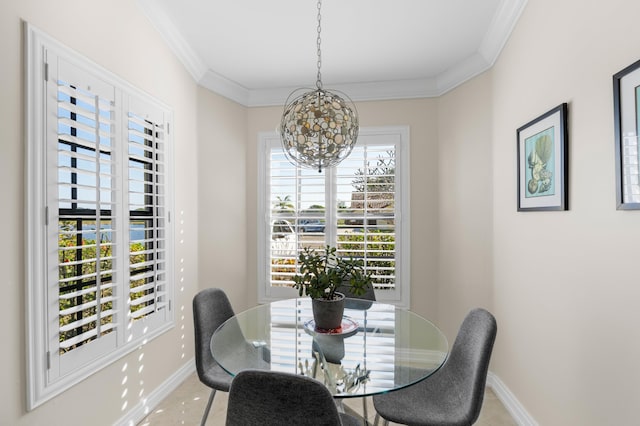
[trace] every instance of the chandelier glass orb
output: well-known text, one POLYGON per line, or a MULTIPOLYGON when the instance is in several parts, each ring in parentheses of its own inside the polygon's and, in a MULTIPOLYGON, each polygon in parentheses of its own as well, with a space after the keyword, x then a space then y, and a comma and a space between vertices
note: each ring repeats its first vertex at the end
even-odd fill
POLYGON ((351 152, 357 140, 359 128, 357 112, 353 103, 344 93, 323 89, 321 79, 321 52, 320 47, 321 17, 320 12, 322 0, 318 0, 318 32, 317 43, 318 69, 316 85, 316 89, 297 89, 287 98, 279 129, 284 152, 289 160, 295 165, 307 168, 315 168, 320 172, 325 168, 335 166, 347 157, 351 152), (306 92, 296 96, 302 90, 306 92))

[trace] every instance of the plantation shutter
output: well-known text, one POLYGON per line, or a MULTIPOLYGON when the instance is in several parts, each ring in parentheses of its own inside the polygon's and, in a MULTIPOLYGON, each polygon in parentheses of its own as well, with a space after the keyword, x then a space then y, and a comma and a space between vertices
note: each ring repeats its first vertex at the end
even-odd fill
POLYGON ((363 259, 366 272, 372 273, 374 287, 379 290, 393 289, 395 285, 396 253, 396 224, 395 145, 389 143, 387 136, 374 138, 369 136, 366 144, 360 144, 355 147, 349 157, 335 168, 337 184, 337 198, 341 203, 337 210, 337 246, 339 255, 363 259))
POLYGON ((323 248, 325 244, 325 228, 326 224, 325 211, 325 195, 326 181, 324 171, 319 173, 315 170, 298 168, 291 164, 284 155, 280 146, 269 149, 269 179, 270 185, 268 221, 268 228, 270 245, 269 252, 271 261, 270 276, 270 285, 274 287, 290 287, 293 283, 292 278, 296 270, 298 252, 304 247, 323 248))
POLYGON ((165 118, 163 112, 139 99, 130 97, 127 117, 129 216, 129 307, 129 313, 132 319, 137 320, 160 312, 168 304, 167 293, 166 208, 166 182, 167 178, 165 118))
POLYGON ((50 116, 55 117, 56 127, 49 132, 49 161, 57 166, 49 169, 49 180, 57 183, 57 189, 49 194, 50 229, 57 233, 52 242, 50 263, 57 265, 49 290, 57 301, 57 311, 52 311, 50 319, 57 330, 51 337, 57 336, 58 347, 50 355, 55 360, 52 375, 64 374, 77 366, 78 354, 70 355, 77 347, 85 347, 83 363, 115 347, 117 324, 115 317, 117 277, 113 270, 117 251, 114 225, 116 182, 116 155, 114 151, 115 115, 115 88, 64 61, 52 57, 48 93, 52 100, 48 104, 50 116))
POLYGON ((408 136, 406 129, 394 128, 371 130, 361 129, 358 142, 349 156, 335 167, 318 171, 295 166, 285 157, 278 136, 271 134, 262 136, 264 147, 261 174, 265 181, 259 207, 265 214, 261 235, 260 267, 264 274, 261 278, 261 301, 295 296, 298 292, 293 289, 293 278, 298 268, 297 261, 299 253, 306 248, 321 250, 328 244, 337 247, 338 256, 363 260, 366 272, 371 274, 378 299, 406 305, 408 301, 409 269, 407 260, 409 248, 407 227, 401 222, 409 216, 408 197, 404 197, 408 180, 406 143, 408 136))

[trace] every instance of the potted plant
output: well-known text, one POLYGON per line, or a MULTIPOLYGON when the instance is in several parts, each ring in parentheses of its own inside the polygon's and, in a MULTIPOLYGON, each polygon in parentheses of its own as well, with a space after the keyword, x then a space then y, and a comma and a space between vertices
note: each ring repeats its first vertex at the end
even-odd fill
POLYGON ((371 276, 364 271, 363 261, 357 259, 340 257, 336 254, 337 248, 327 245, 324 250, 319 251, 306 247, 299 255, 300 272, 293 277, 294 286, 299 292, 300 296, 306 295, 312 298, 312 306, 316 327, 320 329, 335 329, 341 327, 344 308, 344 295, 335 290, 342 285, 346 285, 354 295, 363 295, 371 284, 371 276))

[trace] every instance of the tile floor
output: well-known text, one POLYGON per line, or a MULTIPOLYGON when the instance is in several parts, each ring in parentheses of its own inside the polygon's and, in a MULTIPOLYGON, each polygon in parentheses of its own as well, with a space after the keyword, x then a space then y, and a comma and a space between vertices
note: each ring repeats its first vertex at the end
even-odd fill
MULTIPOLYGON (((137 426, 165 426, 188 425, 199 425, 201 417, 207 402, 210 392, 209 388, 201 384, 194 373, 144 419, 137 426)), ((491 389, 487 389, 481 414, 476 426, 512 426, 516 424, 491 389)), ((226 415, 226 405, 228 393, 223 392, 217 392, 212 409, 207 421, 206 426, 224 426, 226 415)), ((345 410, 351 413, 355 412, 361 415, 362 411, 362 403, 360 399, 352 399, 345 402, 345 410)), ((375 417, 375 412, 370 398, 368 398, 368 417, 372 424, 375 417)))

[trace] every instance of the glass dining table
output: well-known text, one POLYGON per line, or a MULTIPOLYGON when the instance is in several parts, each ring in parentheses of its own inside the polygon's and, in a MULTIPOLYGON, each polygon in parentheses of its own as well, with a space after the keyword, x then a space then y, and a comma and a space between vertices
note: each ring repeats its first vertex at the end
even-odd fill
POLYGON ((430 321, 412 312, 388 304, 357 299, 347 299, 341 328, 331 330, 319 330, 314 327, 310 298, 306 297, 278 301, 258 306, 237 314, 221 325, 214 333, 211 339, 211 351, 214 358, 225 371, 234 376, 244 369, 260 369, 300 374, 314 378, 325 384, 335 398, 362 397, 390 391, 409 386, 424 379, 439 369, 448 356, 448 342, 443 333, 430 321))

